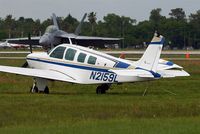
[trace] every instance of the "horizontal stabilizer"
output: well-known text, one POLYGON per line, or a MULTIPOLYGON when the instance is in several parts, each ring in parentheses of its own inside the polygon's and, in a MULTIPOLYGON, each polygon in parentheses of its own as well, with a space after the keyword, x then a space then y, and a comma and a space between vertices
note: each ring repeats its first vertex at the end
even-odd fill
POLYGON ((120 70, 108 70, 111 71, 115 73, 120 76, 130 76, 134 77, 149 78, 154 78, 154 77, 151 72, 143 70, 129 69, 124 69, 120 70))
POLYGON ((162 75, 161 76, 161 77, 166 78, 176 77, 185 76, 190 76, 190 74, 183 70, 161 70, 157 72, 162 75))
POLYGON ((158 77, 165 78, 177 77, 182 76, 189 76, 191 75, 186 72, 187 71, 181 70, 160 70, 156 72, 158 73, 156 73, 152 71, 145 70, 139 69, 126 69, 118 70, 114 70, 110 69, 112 70, 108 70, 113 72, 120 76, 138 77, 143 78, 157 78, 157 75, 161 75, 158 77))

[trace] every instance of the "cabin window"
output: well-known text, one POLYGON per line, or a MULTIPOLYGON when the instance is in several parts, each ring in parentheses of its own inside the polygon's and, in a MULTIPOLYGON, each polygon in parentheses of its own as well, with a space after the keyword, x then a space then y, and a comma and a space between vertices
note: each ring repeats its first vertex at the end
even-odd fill
POLYGON ((65 52, 66 47, 58 47, 54 50, 53 51, 50 55, 50 57, 61 59, 63 58, 64 50, 65 52))
POLYGON ((92 64, 95 65, 97 58, 93 56, 90 56, 88 59, 88 64, 92 64))
POLYGON ((77 61, 80 62, 84 63, 86 56, 86 54, 82 53, 80 53, 78 57, 77 61))
POLYGON ((76 53, 76 50, 70 48, 68 49, 67 50, 65 56, 66 61, 67 60, 69 60, 73 61, 76 53))

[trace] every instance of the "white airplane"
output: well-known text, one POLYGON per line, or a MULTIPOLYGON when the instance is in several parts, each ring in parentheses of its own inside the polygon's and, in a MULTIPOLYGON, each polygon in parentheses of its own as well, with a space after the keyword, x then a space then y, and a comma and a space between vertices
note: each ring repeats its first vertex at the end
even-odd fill
POLYGON ((6 42, 8 41, 0 43, 0 48, 10 48, 11 46, 6 42))
POLYGON ((8 41, 6 41, 0 44, 0 48, 13 48, 17 49, 22 48, 28 48, 29 46, 30 45, 18 44, 8 43, 8 41))
POLYGON ((187 72, 183 70, 183 68, 171 62, 163 60, 160 60, 160 56, 162 49, 164 41, 164 37, 160 35, 155 34, 151 42, 146 50, 140 60, 136 61, 132 61, 114 57, 91 49, 84 47, 72 44, 71 39, 69 44, 62 44, 57 46, 48 52, 32 53, 27 56, 27 63, 30 68, 26 68, 5 66, 0 66, 0 72, 4 72, 30 76, 34 78, 34 82, 30 92, 40 92, 49 93, 49 89, 47 85, 47 81, 50 80, 60 81, 72 83, 83 84, 101 84, 96 88, 96 93, 101 94, 105 93, 109 89, 110 85, 115 83, 134 82, 155 80, 163 78, 168 78, 180 76, 190 76, 187 72))

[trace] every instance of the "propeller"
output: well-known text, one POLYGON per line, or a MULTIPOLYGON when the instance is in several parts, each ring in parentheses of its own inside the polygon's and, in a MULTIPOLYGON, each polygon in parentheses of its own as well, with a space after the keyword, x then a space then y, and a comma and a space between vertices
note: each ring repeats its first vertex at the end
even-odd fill
MULTIPOLYGON (((32 49, 31 38, 31 34, 29 32, 28 36, 28 40, 30 49, 30 53, 32 53, 32 49)), ((21 66, 24 68, 28 67, 28 62, 27 61, 21 66)))

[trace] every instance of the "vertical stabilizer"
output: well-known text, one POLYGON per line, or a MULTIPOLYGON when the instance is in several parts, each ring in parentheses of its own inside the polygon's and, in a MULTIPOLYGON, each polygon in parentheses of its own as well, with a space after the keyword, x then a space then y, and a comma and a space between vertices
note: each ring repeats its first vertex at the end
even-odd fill
POLYGON ((87 16, 87 13, 85 13, 81 21, 77 27, 74 34, 77 35, 79 35, 81 32, 81 28, 84 21, 87 16))
POLYGON ((159 63, 160 56, 162 49, 164 41, 164 37, 155 33, 155 34, 151 42, 144 53, 140 60, 138 60, 136 64, 137 66, 137 68, 139 68, 152 71, 155 72, 157 71, 158 61, 159 63))
POLYGON ((59 29, 58 23, 57 22, 57 18, 54 12, 52 15, 53 25, 57 27, 59 29))

